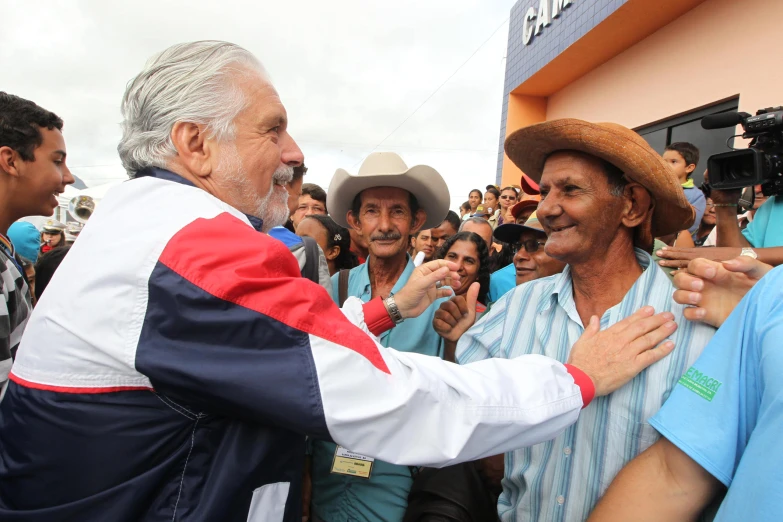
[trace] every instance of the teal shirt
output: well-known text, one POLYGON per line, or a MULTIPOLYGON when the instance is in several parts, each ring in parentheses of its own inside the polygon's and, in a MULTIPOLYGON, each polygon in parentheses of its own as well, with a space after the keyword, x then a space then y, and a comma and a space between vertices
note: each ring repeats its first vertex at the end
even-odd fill
MULTIPOLYGON (((400 522, 407 507, 407 498, 413 480, 410 467, 396 465, 376 460, 369 479, 331 473, 336 447, 335 443, 313 440, 312 445, 312 511, 326 522, 358 521, 365 522, 400 522)), ((445 298, 435 302, 418 317, 406 320, 401 324, 381 335, 380 339, 381 345, 403 351, 443 357, 443 342, 432 327, 433 315, 445 298)), ((351 270, 347 295, 358 297, 365 303, 372 297, 367 262, 351 270)), ((406 268, 393 288, 392 293, 398 292, 408 280, 414 269, 413 263, 409 256, 406 268)), ((338 303, 338 273, 332 277, 333 287, 332 298, 338 303)), ((411 433, 411 443, 415 444, 415 433, 411 433)))
POLYGON ((744 236, 753 247, 760 248, 778 247, 783 245, 783 199, 776 196, 772 196, 763 204, 757 210, 753 220, 746 228, 743 232, 744 236))

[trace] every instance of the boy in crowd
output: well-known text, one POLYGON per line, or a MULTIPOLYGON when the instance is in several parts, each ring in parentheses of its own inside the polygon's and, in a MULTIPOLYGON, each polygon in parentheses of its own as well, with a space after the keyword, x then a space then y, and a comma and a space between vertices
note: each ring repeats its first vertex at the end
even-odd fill
POLYGON ((694 145, 687 142, 675 142, 666 147, 663 158, 672 168, 677 176, 682 186, 689 203, 696 209, 696 217, 693 224, 688 230, 690 234, 694 234, 697 230, 701 221, 706 208, 706 200, 701 190, 695 186, 691 177, 699 161, 699 149, 694 145))
POLYGON ((0 302, 0 388, 7 379, 23 331, 32 308, 28 287, 23 276, 23 270, 14 258, 15 250, 7 235, 10 225, 24 217, 34 215, 50 216, 59 203, 56 195, 64 192, 66 185, 71 184, 75 181, 65 163, 66 156, 65 145, 61 130, 63 126, 62 119, 32 102, 0 91, 0 289, 4 298, 0 302))

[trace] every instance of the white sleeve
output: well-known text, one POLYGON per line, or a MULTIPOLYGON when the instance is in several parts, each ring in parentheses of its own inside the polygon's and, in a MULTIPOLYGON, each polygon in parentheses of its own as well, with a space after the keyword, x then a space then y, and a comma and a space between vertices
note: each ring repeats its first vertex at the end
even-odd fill
MULTIPOLYGON (((354 451, 396 464, 442 466, 502 453, 541 442, 553 438, 577 419, 583 403, 580 390, 564 366, 556 360, 538 355, 526 355, 512 360, 492 359, 460 366, 437 358, 383 348, 373 339, 386 367, 385 371, 357 352, 310 334, 310 339, 327 427, 335 442, 354 451)), ((359 299, 348 299, 342 312, 355 324, 366 331, 359 299)))

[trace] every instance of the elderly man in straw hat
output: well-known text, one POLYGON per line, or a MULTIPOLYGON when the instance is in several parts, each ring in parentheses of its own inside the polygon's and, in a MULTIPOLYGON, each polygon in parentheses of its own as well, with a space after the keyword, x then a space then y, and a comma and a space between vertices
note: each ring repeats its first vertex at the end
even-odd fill
MULTIPOLYGON (((355 175, 341 169, 337 170, 328 189, 327 205, 334 220, 361 233, 368 241, 369 254, 367 262, 351 270, 333 276, 333 298, 339 305, 348 295, 364 301, 396 294, 407 283, 415 267, 408 253, 409 237, 417 232, 438 226, 447 214, 450 201, 449 190, 442 176, 432 167, 421 165, 408 167, 400 156, 391 152, 374 152, 367 157, 355 175)), ((352 469, 341 469, 335 455, 345 450, 329 441, 315 441, 313 445, 312 472, 313 496, 312 508, 315 518, 327 521, 346 520, 387 521, 402 520, 413 476, 409 468, 375 460, 367 474, 354 474, 352 469)), ((438 357, 444 356, 441 339, 431 327, 433 315, 441 301, 437 301, 416 317, 379 336, 381 344, 402 351, 438 357)))
MULTIPOLYGON (((323 288, 301 277, 297 263, 286 247, 263 232, 288 218, 286 184, 304 157, 288 130, 286 110, 259 61, 245 49, 227 42, 178 43, 152 58, 128 85, 122 102, 123 134, 118 150, 131 179, 108 193, 58 270, 30 318, 0 408, 0 520, 300 522, 305 435, 333 441, 360 454, 402 464, 450 464, 550 439, 575 420, 593 392, 605 395, 667 351, 654 347, 663 337, 664 317, 637 314, 634 332, 615 329, 580 341, 568 366, 549 358, 493 361, 462 368, 434 358, 385 348, 372 337, 419 313, 447 290, 434 285, 458 277, 450 263, 438 260, 416 269, 404 289, 386 299, 349 299, 341 312, 323 288), (596 364, 608 349, 626 354, 609 364, 596 364)), ((341 460, 359 470, 365 460, 341 460)))
POLYGON ((507 453, 502 495, 497 507, 503 521, 548 522, 553 520, 575 522, 585 520, 594 504, 622 466, 660 437, 647 421, 661 406, 682 374, 687 370, 715 332, 713 328, 685 320, 682 306, 672 302, 673 286, 665 273, 654 263, 650 254, 654 237, 688 228, 695 216, 669 166, 635 132, 615 124, 596 124, 565 118, 520 129, 506 139, 505 150, 514 163, 540 185, 541 199, 536 215, 546 234, 545 253, 567 265, 562 273, 520 285, 500 299, 478 323, 468 330, 475 318, 471 302, 452 303, 451 331, 447 335, 452 343, 459 338, 457 360, 462 364, 493 358, 513 359, 528 354, 540 354, 566 361, 575 340, 584 333, 610 327, 646 305, 670 313, 671 341, 676 347, 672 355, 656 363, 619 390, 588 405, 576 423, 552 441, 507 453))

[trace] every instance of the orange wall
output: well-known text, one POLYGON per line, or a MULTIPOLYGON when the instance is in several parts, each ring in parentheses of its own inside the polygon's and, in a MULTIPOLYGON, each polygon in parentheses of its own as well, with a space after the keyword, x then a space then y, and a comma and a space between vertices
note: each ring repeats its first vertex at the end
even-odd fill
POLYGON ((783 104, 783 69, 780 65, 779 48, 780 21, 783 17, 783 0, 709 0, 606 63, 549 97, 547 119, 573 117, 595 121, 612 121, 631 127, 638 127, 740 94, 740 110, 753 113, 758 108, 783 104))
MULTIPOLYGON (((547 109, 547 98, 540 97, 517 95, 513 93, 509 95, 507 117, 506 136, 517 129, 540 122, 545 120, 547 109)), ((512 163, 508 157, 504 154, 502 173, 502 182, 501 187, 512 185, 519 185, 522 172, 512 163)))
MULTIPOLYGON (((740 110, 752 113, 759 108, 783 104, 783 67, 779 66, 778 50, 779 20, 783 19, 783 0, 707 0, 639 42, 548 97, 537 97, 546 108, 546 116, 538 121, 572 117, 593 121, 611 121, 633 128, 662 120, 739 95, 740 110)), ((503 170, 503 183, 517 182, 519 171, 505 158, 503 170)), ((519 128, 509 102, 507 135, 519 128)), ((592 31, 602 30, 600 25, 592 31)))

